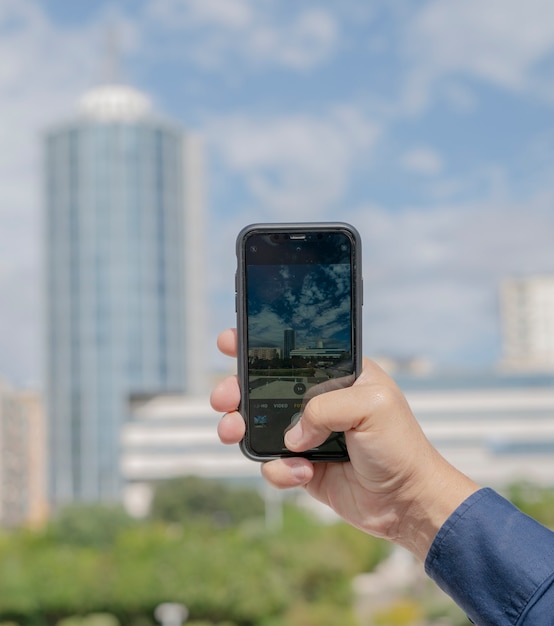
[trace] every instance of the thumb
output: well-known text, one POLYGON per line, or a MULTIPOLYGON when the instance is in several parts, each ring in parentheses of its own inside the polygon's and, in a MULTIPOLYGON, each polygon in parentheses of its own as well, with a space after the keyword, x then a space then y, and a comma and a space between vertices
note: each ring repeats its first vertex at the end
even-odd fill
POLYGON ((334 432, 344 432, 356 427, 359 422, 359 418, 361 402, 355 388, 351 387, 324 393, 312 398, 305 407, 300 420, 289 430, 285 434, 285 444, 292 452, 301 452, 321 445, 334 432))
POLYGON ((402 396, 385 372, 373 362, 364 359, 364 369, 352 386, 325 392, 310 399, 305 407, 300 420, 285 435, 285 444, 292 452, 301 452, 319 446, 334 432, 345 432, 356 429, 365 430, 369 428, 376 414, 382 413, 383 408, 390 407, 389 402, 397 403, 402 396))

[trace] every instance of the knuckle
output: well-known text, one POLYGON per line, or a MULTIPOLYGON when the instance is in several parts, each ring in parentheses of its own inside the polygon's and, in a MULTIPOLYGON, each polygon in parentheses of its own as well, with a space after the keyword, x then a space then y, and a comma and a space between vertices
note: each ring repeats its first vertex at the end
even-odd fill
POLYGON ((389 409, 398 403, 401 396, 397 390, 388 385, 380 383, 372 386, 370 398, 376 409, 389 409))
POLYGON ((324 413, 324 394, 313 396, 307 404, 302 414, 302 418, 304 426, 311 426, 316 428, 322 424, 324 413))

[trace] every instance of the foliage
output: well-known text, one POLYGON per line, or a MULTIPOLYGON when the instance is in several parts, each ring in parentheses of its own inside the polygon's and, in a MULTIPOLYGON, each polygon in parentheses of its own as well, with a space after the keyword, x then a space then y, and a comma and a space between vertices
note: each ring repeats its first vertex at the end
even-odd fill
POLYGON ((254 489, 236 488, 232 489, 220 482, 208 480, 193 476, 189 476, 166 480, 157 484, 155 488, 151 509, 151 518, 171 522, 180 522, 210 519, 218 525, 236 524, 249 518, 264 516, 264 503, 262 498, 254 489))
POLYGON ((62 619, 58 622, 57 626, 119 626, 119 622, 116 617, 108 613, 92 613, 85 616, 72 616, 62 619))
POLYGON ((373 623, 377 626, 409 626, 413 624, 420 623, 424 616, 421 608, 418 603, 410 599, 402 599, 394 603, 390 606, 377 612, 373 616, 373 623))
POLYGON ((136 521, 126 513, 122 506, 118 505, 109 506, 96 504, 92 505, 74 504, 63 508, 51 522, 48 529, 52 535, 53 540, 61 543, 93 547, 105 547, 111 545, 122 531, 135 525, 136 521))
MULTIPOLYGON (((250 510, 253 516, 239 524, 221 525, 217 516, 186 516, 186 524, 153 519, 140 522, 128 519, 120 510, 95 507, 76 507, 63 511, 42 531, 20 530, 0 533, 0 621, 12 621, 24 626, 104 626, 108 612, 112 617, 110 623, 122 626, 154 626, 154 608, 163 601, 184 603, 191 613, 188 624, 234 626, 308 626, 312 624, 351 624, 351 578, 384 555, 382 543, 342 524, 324 525, 304 511, 287 504, 282 528, 268 531, 254 506, 250 510)), ((224 493, 219 501, 220 507, 230 496, 224 493)))
POLYGON ((432 624, 448 624, 451 626, 468 626, 468 619, 464 611, 459 607, 447 596, 441 593, 433 584, 430 588, 432 590, 430 598, 429 595, 422 601, 421 597, 418 598, 424 610, 425 616, 427 621, 432 624))
POLYGON ((519 482, 510 486, 507 493, 507 497, 516 506, 524 512, 543 524, 554 529, 554 489, 537 485, 527 482, 519 482))
POLYGON ((358 622, 352 608, 330 603, 320 602, 314 605, 303 602, 299 602, 289 609, 279 626, 357 626, 358 622))

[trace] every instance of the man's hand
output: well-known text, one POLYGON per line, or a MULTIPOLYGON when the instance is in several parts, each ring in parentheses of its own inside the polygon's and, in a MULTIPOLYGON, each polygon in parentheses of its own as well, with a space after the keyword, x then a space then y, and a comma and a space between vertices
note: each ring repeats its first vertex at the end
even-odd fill
MULTIPOLYGON (((299 422, 285 434, 285 444, 293 452, 301 453, 322 444, 331 432, 344 432, 351 461, 335 463, 313 463, 301 457, 279 459, 265 463, 261 471, 267 481, 278 488, 304 487, 313 497, 329 506, 349 523, 373 535, 386 538, 407 548, 423 561, 433 538, 448 517, 478 486, 448 463, 427 440, 400 390, 388 375, 372 361, 365 360, 361 374, 351 387, 334 390, 313 397, 306 405, 299 422)), ((211 400, 214 409, 224 413, 218 428, 219 438, 226 444, 238 443, 245 434, 245 421, 236 411, 241 397, 236 376, 223 381, 213 390, 211 400)), ((217 345, 224 354, 236 357, 237 337, 233 329, 220 334, 217 345)))

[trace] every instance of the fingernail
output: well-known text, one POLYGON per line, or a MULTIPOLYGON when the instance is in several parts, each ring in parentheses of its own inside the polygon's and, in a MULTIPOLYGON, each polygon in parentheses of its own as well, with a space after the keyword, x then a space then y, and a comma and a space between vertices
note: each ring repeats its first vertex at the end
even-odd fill
POLYGON ((295 426, 286 432, 285 437, 285 444, 287 447, 294 446, 298 445, 302 439, 303 433, 301 422, 298 422, 295 426))

